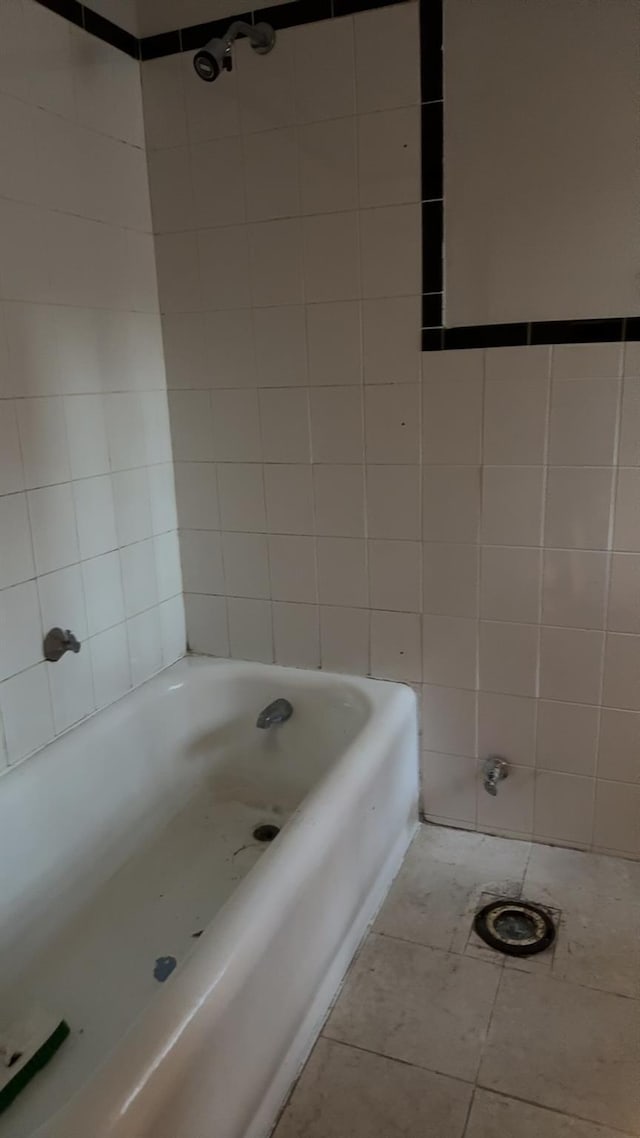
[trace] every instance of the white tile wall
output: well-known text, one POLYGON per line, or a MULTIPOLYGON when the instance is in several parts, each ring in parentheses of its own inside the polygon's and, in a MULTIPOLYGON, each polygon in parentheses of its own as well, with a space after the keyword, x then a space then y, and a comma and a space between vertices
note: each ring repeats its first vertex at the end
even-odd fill
POLYGON ((121 53, 77 29, 31 0, 0 7, 0 136, 3 156, 0 184, 0 734, 0 769, 6 769, 184 653, 184 628, 165 376, 147 179, 139 66, 121 53), (43 662, 42 635, 55 624, 72 629, 83 643, 82 651, 54 665, 43 662))
POLYGON ((261 61, 239 44, 236 72, 205 92, 184 57, 142 65, 174 454, 189 641, 195 651, 372 674, 422 688, 424 810, 431 819, 639 856, 640 836, 632 806, 637 791, 640 720, 638 445, 640 356, 634 345, 579 345, 425 354, 419 351, 420 296, 419 121, 417 5, 410 3, 280 32, 277 51, 261 61), (480 788, 479 759, 500 752, 512 762, 511 776, 494 801, 480 788), (213 158, 225 155, 229 166, 221 185, 210 186, 213 158))

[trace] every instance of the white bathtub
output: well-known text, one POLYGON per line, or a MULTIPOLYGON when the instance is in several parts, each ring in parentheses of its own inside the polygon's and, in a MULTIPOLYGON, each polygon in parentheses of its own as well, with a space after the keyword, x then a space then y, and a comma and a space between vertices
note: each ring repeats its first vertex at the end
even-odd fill
POLYGON ((68 1019, 73 1033, 53 1061, 0 1119, 1 1138, 220 1138, 263 1138, 311 1045, 356 947, 398 868, 417 821, 417 739, 414 695, 411 689, 394 684, 251 664, 193 658, 185 660, 48 747, 0 779, 0 1007, 40 1001, 68 1019), (259 710, 279 695, 291 699, 295 713, 287 723, 263 732, 254 726, 259 710), (284 827, 272 846, 255 843, 252 828, 266 820, 284 827), (178 965, 164 984, 154 977, 155 961, 174 956, 178 965))

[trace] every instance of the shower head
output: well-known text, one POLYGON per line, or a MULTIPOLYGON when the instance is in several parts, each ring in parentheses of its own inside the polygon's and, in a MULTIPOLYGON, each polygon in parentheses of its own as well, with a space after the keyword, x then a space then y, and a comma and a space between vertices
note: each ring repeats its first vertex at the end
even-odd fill
POLYGON ((275 32, 269 24, 263 23, 251 25, 241 21, 234 21, 223 38, 212 38, 203 48, 196 52, 193 60, 194 68, 199 78, 207 82, 214 82, 224 70, 230 71, 232 67, 232 45, 236 38, 243 35, 250 40, 251 47, 259 54, 268 54, 275 44, 275 32))

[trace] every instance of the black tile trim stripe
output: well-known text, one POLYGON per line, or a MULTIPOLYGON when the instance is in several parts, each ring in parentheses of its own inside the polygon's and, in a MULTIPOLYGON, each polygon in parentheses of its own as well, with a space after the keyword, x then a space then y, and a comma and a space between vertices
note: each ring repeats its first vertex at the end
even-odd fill
MULTIPOLYGON (((422 351, 528 344, 640 340, 640 316, 566 321, 547 321, 448 328, 443 323, 444 299, 444 176, 443 0, 419 0, 422 121, 422 248, 423 254, 422 351)), ((138 38, 76 0, 36 0, 43 6, 136 59, 146 61, 197 49, 210 39, 224 32, 235 18, 249 23, 270 22, 277 30, 401 3, 407 0, 291 0, 286 4, 245 11, 236 15, 151 36, 138 38)))

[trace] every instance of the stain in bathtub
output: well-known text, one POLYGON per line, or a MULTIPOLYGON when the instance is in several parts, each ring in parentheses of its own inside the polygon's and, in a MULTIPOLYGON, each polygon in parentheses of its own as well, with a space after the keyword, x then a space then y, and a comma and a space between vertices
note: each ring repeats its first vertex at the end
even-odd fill
POLYGON ((177 966, 177 961, 175 957, 171 956, 164 956, 156 959, 153 974, 155 979, 162 983, 168 978, 177 966))
POLYGON ((191 935, 193 939, 196 939, 202 936, 204 929, 200 929, 200 930, 193 933, 191 935))
POLYGON ((251 844, 244 844, 232 853, 232 858, 236 857, 239 854, 245 850, 251 848, 251 844))

